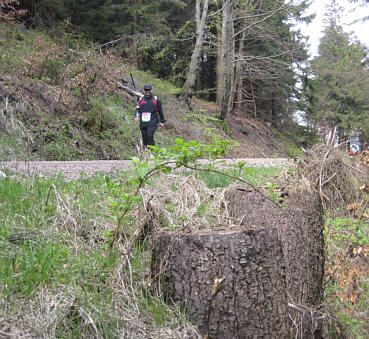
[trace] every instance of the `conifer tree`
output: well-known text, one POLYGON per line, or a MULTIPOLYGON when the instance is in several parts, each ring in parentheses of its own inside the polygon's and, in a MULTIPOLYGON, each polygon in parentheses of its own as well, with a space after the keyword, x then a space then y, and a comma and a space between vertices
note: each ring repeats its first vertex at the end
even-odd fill
POLYGON ((344 32, 338 22, 339 18, 339 9, 333 7, 331 11, 327 26, 319 46, 319 56, 313 60, 312 67, 315 78, 315 86, 314 94, 317 99, 317 104, 313 116, 309 116, 320 126, 323 127, 338 128, 338 141, 342 142, 349 139, 352 134, 359 134, 361 141, 361 147, 367 147, 369 139, 369 100, 367 94, 369 91, 369 73, 368 66, 367 51, 363 45, 356 41, 351 41, 349 34, 344 32))

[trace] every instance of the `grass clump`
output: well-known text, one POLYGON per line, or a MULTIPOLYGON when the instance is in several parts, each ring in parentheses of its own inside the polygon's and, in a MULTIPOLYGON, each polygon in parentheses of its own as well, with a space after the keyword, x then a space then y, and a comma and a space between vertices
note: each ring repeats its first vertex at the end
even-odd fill
POLYGON ((268 178, 277 176, 281 172, 281 168, 271 167, 267 168, 259 167, 244 167, 239 173, 236 167, 236 169, 221 170, 220 173, 215 173, 211 172, 203 171, 196 173, 197 176, 203 181, 204 181, 208 188, 225 188, 233 184, 239 183, 239 181, 231 177, 227 177, 221 173, 236 177, 238 176, 244 180, 255 186, 259 185, 263 181, 268 178))
MULTIPOLYGON (((194 326, 187 323, 180 311, 170 307, 150 291, 148 278, 149 262, 149 251, 137 245, 134 250, 136 253, 129 267, 121 267, 122 257, 118 246, 107 256, 107 246, 115 221, 111 213, 109 199, 111 193, 104 175, 98 174, 91 178, 82 176, 80 180, 66 181, 63 177, 43 178, 35 176, 31 178, 12 177, 10 172, 6 178, 0 180, 0 295, 1 305, 0 309, 1 325, 8 333, 22 337, 30 334, 37 337, 63 338, 68 337, 117 337, 140 338, 143 333, 150 333, 154 337, 180 337, 191 335, 196 338, 197 331, 194 326)), ((110 173, 111 180, 127 181, 127 175, 110 173)), ((127 223, 125 230, 127 234, 134 229, 134 219, 127 223)))

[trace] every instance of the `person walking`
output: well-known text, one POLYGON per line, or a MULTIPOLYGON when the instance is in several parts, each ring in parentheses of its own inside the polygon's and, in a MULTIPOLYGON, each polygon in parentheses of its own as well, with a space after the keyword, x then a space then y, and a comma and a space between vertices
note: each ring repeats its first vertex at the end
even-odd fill
POLYGON ((160 127, 165 127, 165 120, 162 108, 161 101, 157 97, 152 95, 152 85, 145 85, 143 89, 144 89, 144 96, 139 99, 137 105, 135 115, 135 122, 140 122, 140 127, 144 148, 147 148, 147 146, 155 146, 154 135, 160 118, 160 127))

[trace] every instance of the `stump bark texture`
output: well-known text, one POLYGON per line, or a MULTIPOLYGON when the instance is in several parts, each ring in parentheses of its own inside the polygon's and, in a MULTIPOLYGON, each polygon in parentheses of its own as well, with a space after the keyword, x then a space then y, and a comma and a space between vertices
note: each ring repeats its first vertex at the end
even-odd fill
POLYGON ((287 286, 291 301, 299 304, 316 305, 322 303, 322 286, 324 267, 323 213, 318 195, 307 192, 300 192, 284 199, 288 208, 280 208, 272 202, 256 192, 241 188, 232 188, 226 192, 225 197, 228 202, 229 215, 242 219, 241 225, 249 227, 256 226, 275 227, 279 229, 286 263, 287 286))
POLYGON ((204 335, 208 334, 212 338, 288 338, 288 316, 286 300, 285 269, 281 244, 278 238, 278 229, 265 229, 209 233, 192 235, 170 234, 162 234, 156 238, 152 255, 152 273, 155 280, 160 282, 164 292, 171 301, 183 303, 187 308, 193 319, 197 321, 204 335), (214 285, 215 279, 225 278, 222 288, 212 301, 209 301, 214 285), (209 311, 211 311, 208 325, 206 319, 209 311), (206 334, 208 326, 210 331, 206 334))
POLYGON ((193 319, 197 321, 204 335, 215 339, 238 338, 321 338, 321 325, 312 318, 310 312, 303 312, 304 308, 289 308, 288 303, 312 307, 321 303, 323 294, 322 284, 324 263, 323 246, 323 219, 318 197, 310 192, 303 192, 288 195, 286 201, 288 207, 281 208, 257 192, 241 187, 229 189, 225 194, 226 204, 229 214, 240 221, 240 226, 236 229, 219 231, 215 229, 209 232, 193 234, 160 234, 155 238, 152 255, 152 276, 158 287, 171 301, 182 303, 187 307, 193 319), (225 278, 218 295, 211 297, 215 280, 225 278))
POLYGON ((309 190, 290 191, 284 193, 286 208, 280 208, 275 204, 258 193, 245 188, 230 188, 225 194, 230 215, 241 219, 244 226, 261 225, 278 228, 283 250, 286 269, 286 279, 288 302, 297 305, 302 305, 306 311, 305 313, 289 309, 289 313, 292 319, 290 326, 294 337, 307 338, 320 338, 322 323, 313 320, 309 308, 314 309, 322 303, 323 297, 324 253, 324 242, 323 231, 324 227, 323 212, 319 195, 309 190))

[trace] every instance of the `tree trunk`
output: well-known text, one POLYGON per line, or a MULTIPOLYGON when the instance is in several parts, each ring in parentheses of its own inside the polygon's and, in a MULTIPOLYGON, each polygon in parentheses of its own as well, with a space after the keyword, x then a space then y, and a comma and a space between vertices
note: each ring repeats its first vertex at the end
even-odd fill
POLYGON ((288 314, 286 300, 286 287, 283 254, 277 228, 262 228, 237 231, 215 232, 189 235, 177 234, 163 234, 158 236, 154 242, 154 249, 152 255, 152 275, 168 300, 184 304, 192 319, 200 324, 200 329, 205 337, 224 339, 229 338, 288 338, 288 314), (224 282, 219 292, 213 299, 211 298, 216 279, 224 279, 224 282))
POLYGON ((202 47, 204 40, 204 35, 205 25, 208 9, 208 0, 196 0, 196 11, 195 15, 196 21, 196 41, 194 50, 192 54, 186 81, 184 85, 184 95, 191 98, 195 91, 195 87, 196 79, 199 67, 201 53, 202 47), (202 2, 204 4, 201 11, 201 6, 202 2))
POLYGON ((222 75, 220 71, 221 67, 221 53, 222 55, 221 47, 222 32, 219 28, 217 31, 217 40, 216 59, 216 103, 218 107, 220 107, 221 99, 221 85, 222 75))
POLYGON ((152 256, 152 276, 159 289, 171 301, 183 303, 189 311, 192 318, 199 323, 204 336, 208 335, 212 338, 315 338, 321 338, 321 324, 307 307, 313 308, 321 304, 323 295, 322 283, 324 263, 323 240, 323 224, 322 211, 319 196, 307 190, 303 192, 285 192, 288 207, 282 208, 255 191, 247 188, 231 188, 225 192, 227 210, 240 226, 232 231, 228 228, 195 234, 161 234, 155 239, 152 256), (214 296, 216 279, 225 278, 223 285, 219 288, 218 294, 214 296))
MULTIPOLYGON (((243 68, 243 64, 240 60, 236 63, 235 67, 235 71, 236 87, 236 91, 237 95, 236 100, 235 111, 239 114, 240 114, 242 110, 243 92, 242 90, 243 86, 243 73, 242 75, 243 68)), ((244 42, 246 34, 246 31, 243 31, 240 38, 238 49, 238 55, 241 56, 243 52, 244 46, 244 42)))
MULTIPOLYGON (((323 212, 319 195, 307 190, 283 192, 288 208, 284 210, 255 192, 247 189, 238 189, 232 188, 225 193, 225 197, 228 202, 228 210, 231 216, 242 219, 241 226, 264 225, 271 227, 278 227, 283 250, 286 269, 286 282, 288 298, 287 302, 297 305, 314 308, 320 305, 323 300, 324 249, 323 231, 324 227, 323 212)), ((292 331, 300 334, 299 338, 320 338, 321 323, 312 324, 312 316, 290 309, 290 314, 295 325, 291 324, 292 331)))
POLYGON ((234 14, 233 9, 233 1, 223 1, 225 2, 222 13, 222 28, 221 51, 221 60, 219 72, 220 72, 219 80, 220 82, 219 86, 220 92, 219 96, 220 100, 219 106, 220 110, 220 116, 221 120, 225 120, 228 113, 231 109, 233 105, 234 85, 234 70, 233 66, 234 60, 234 50, 235 46, 233 37, 234 33, 233 22, 233 18, 234 14))

